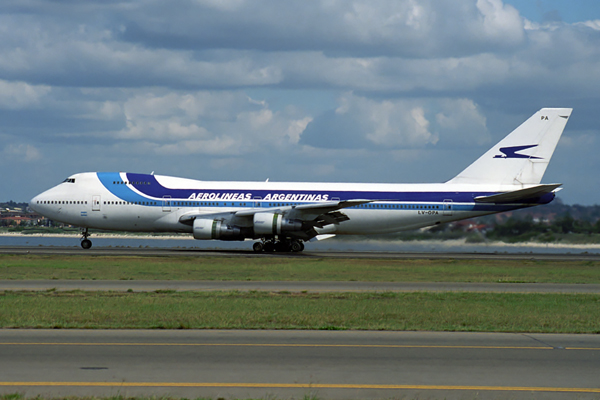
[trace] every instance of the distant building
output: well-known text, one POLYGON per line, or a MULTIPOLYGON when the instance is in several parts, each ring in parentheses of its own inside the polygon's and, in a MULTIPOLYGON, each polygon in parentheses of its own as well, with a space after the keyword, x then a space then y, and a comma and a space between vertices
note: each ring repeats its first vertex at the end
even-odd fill
POLYGON ((29 225, 39 225, 45 218, 33 212, 25 211, 20 208, 15 209, 6 209, 0 210, 0 226, 29 225))

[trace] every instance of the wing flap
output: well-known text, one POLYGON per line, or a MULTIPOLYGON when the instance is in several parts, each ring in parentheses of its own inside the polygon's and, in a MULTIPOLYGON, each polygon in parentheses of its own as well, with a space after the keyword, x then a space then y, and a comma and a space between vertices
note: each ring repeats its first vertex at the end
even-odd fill
POLYGON ((333 234, 319 234, 321 235, 317 235, 310 239, 311 242, 318 241, 320 241, 335 237, 337 235, 333 234))

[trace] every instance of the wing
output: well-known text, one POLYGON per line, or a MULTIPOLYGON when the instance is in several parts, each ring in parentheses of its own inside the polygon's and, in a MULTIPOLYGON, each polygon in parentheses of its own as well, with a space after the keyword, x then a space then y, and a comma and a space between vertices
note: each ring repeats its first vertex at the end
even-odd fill
POLYGON ((237 216, 252 216, 257 213, 261 212, 301 214, 310 215, 317 215, 329 213, 341 209, 372 202, 374 200, 346 200, 344 201, 332 201, 326 202, 305 204, 270 208, 255 208, 238 211, 234 214, 237 216))
POLYGON ((230 221, 248 226, 252 226, 253 221, 255 214, 262 213, 283 215, 286 219, 295 221, 302 224, 302 229, 294 233, 290 232, 291 235, 308 241, 319 234, 314 228, 322 228, 331 224, 338 224, 350 219, 347 215, 340 211, 345 208, 351 207, 372 202, 376 200, 352 199, 354 200, 333 201, 277 207, 263 208, 259 207, 215 213, 208 213, 190 212, 181 216, 179 220, 182 223, 191 225, 195 219, 199 218, 208 219, 220 219, 226 221, 230 221))

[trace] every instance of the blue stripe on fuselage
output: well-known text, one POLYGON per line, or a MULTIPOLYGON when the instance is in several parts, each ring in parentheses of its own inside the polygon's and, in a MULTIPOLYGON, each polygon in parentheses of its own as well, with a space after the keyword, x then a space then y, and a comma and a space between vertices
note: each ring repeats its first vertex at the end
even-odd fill
MULTIPOLYGON (((102 184, 114 195, 119 198, 126 202, 135 203, 145 202, 152 200, 139 194, 133 191, 128 185, 120 183, 118 185, 114 182, 123 182, 120 173, 106 172, 98 172, 97 175, 102 184)), ((133 185, 136 189, 137 189, 137 185, 133 185)))
MULTIPOLYGON (((490 211, 497 212, 517 209, 523 206, 495 204, 483 204, 474 202, 475 197, 493 195, 497 192, 383 192, 283 190, 205 189, 201 188, 189 189, 173 189, 162 186, 153 175, 126 173, 127 182, 123 182, 120 173, 104 172, 98 172, 98 177, 104 186, 114 195, 127 202, 142 202, 150 200, 161 200, 166 197, 176 206, 176 202, 186 201, 197 205, 210 202, 210 205, 223 206, 223 202, 233 206, 241 206, 248 207, 250 202, 260 201, 263 207, 280 206, 287 204, 302 204, 307 201, 284 200, 287 195, 291 196, 300 194, 328 196, 327 200, 342 200, 365 199, 380 202, 409 203, 442 203, 450 199, 454 204, 453 209, 457 211, 490 211), (223 195, 232 193, 243 194, 250 194, 252 198, 224 199, 223 195), (193 198, 199 193, 207 193, 214 194, 213 198, 193 198), (140 195, 132 190, 131 186, 144 195, 140 195), (265 199, 269 194, 271 199, 265 199), (455 203, 470 203, 459 205, 455 203)), ((532 199, 522 202, 530 205, 545 204, 551 202, 554 197, 554 193, 548 193, 537 199, 532 199)))
MULTIPOLYGON (((253 200, 258 197, 264 200, 269 195, 294 195, 303 194, 328 195, 328 200, 336 199, 345 200, 364 199, 378 201, 417 202, 442 202, 447 199, 456 202, 474 202, 474 198, 478 196, 490 196, 497 192, 386 192, 346 191, 321 191, 299 190, 260 190, 238 189, 208 189, 200 187, 192 189, 174 189, 161 186, 153 175, 127 173, 127 180, 140 192, 152 198, 162 198, 167 195, 174 199, 188 200, 227 201, 221 198, 213 199, 191 199, 192 195, 196 196, 199 193, 213 193, 221 197, 225 194, 236 192, 241 193, 250 193, 253 200), (149 184, 139 184, 141 182, 149 184)), ((295 200, 286 200, 280 197, 267 199, 274 202, 290 202, 295 200)), ((114 176, 121 180, 117 172, 114 176)))

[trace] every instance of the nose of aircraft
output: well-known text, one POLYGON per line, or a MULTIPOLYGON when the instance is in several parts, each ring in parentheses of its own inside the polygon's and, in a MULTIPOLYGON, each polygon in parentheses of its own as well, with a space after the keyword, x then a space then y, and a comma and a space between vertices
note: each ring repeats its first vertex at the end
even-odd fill
POLYGON ((29 204, 29 208, 39 214, 44 215, 50 210, 46 204, 45 206, 45 201, 51 198, 53 192, 50 192, 54 189, 50 189, 37 195, 30 200, 29 204))
POLYGON ((40 196, 38 195, 36 196, 30 200, 29 204, 29 208, 37 212, 39 212, 39 207, 38 207, 40 196))

